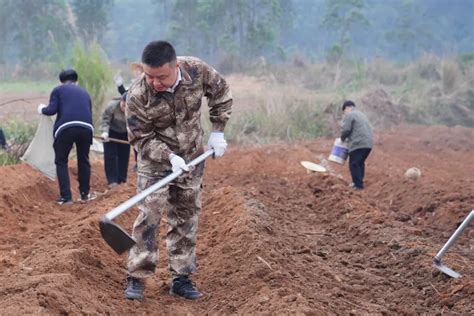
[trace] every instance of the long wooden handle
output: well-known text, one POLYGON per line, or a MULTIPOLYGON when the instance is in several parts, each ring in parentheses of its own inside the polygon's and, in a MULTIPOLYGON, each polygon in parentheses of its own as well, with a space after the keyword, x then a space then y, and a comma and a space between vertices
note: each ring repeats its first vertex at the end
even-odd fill
MULTIPOLYGON (((121 139, 111 138, 109 136, 108 141, 110 141, 123 144, 131 144, 128 141, 122 140, 121 139)), ((101 140, 103 143, 104 141, 104 139, 100 136, 94 136, 94 138, 101 140)))

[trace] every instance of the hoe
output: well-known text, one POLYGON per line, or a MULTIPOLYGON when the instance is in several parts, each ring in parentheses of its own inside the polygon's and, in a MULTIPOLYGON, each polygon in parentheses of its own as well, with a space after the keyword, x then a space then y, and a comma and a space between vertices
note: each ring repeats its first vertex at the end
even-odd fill
MULTIPOLYGON (((175 179, 183 173, 181 169, 172 173, 128 200, 124 202, 104 215, 99 224, 101 233, 103 238, 113 250, 119 254, 121 254, 135 245, 135 240, 123 229, 117 224, 113 222, 114 219, 145 198, 152 193, 166 185, 175 179)), ((211 148, 190 162, 189 162, 187 166, 194 167, 215 153, 211 148)))
POLYGON ((460 277, 460 274, 454 271, 447 266, 442 263, 442 258, 445 253, 452 245, 457 239, 463 231, 469 224, 472 219, 474 219, 474 209, 471 212, 456 230, 446 243, 442 248, 436 255, 433 260, 433 265, 440 271, 453 278, 457 278, 460 277))

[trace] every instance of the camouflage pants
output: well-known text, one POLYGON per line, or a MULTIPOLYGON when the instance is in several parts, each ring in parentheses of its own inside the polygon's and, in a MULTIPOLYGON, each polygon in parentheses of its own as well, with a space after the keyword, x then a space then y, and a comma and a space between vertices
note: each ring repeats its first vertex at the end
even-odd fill
MULTIPOLYGON (((147 196, 139 206, 140 213, 135 221, 132 234, 137 244, 130 251, 128 261, 128 269, 129 275, 139 278, 144 278, 152 275, 155 271, 159 255, 156 239, 164 209, 167 210, 168 229, 166 238, 169 260, 169 266, 172 276, 188 275, 196 271, 196 255, 195 250, 199 215, 201 210, 201 191, 203 163, 192 172, 192 177, 181 177, 175 180, 169 185, 147 196)), ((157 182, 161 178, 153 178, 138 176, 137 183, 137 191, 140 192, 157 182)))

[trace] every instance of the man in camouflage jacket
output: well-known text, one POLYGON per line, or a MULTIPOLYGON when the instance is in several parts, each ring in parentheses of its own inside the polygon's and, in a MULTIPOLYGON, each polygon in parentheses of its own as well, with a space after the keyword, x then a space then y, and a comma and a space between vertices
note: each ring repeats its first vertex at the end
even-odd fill
POLYGON ((141 192, 170 173, 182 169, 186 172, 166 187, 151 194, 139 205, 140 213, 133 226, 133 236, 137 243, 129 253, 127 285, 125 292, 126 298, 142 300, 145 286, 144 279, 154 273, 159 254, 156 242, 156 234, 164 210, 167 210, 168 229, 166 239, 169 258, 169 266, 173 280, 171 286, 170 293, 189 299, 196 299, 202 296, 188 276, 196 270, 196 255, 195 251, 198 222, 201 206, 201 188, 204 163, 198 165, 191 171, 185 164, 203 153, 203 130, 201 124, 201 102, 203 97, 207 97, 212 128, 208 144, 215 152, 215 157, 222 156, 227 146, 223 131, 231 113, 232 97, 227 83, 216 70, 199 59, 192 57, 177 57, 173 45, 163 41, 154 41, 147 45, 142 53, 143 74, 129 88, 126 113, 129 142, 138 150, 138 168, 137 191, 141 192))

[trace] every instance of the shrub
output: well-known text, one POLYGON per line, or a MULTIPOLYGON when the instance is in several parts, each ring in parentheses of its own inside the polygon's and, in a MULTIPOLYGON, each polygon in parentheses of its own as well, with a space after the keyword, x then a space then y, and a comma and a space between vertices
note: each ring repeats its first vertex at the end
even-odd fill
POLYGON ((94 125, 97 125, 101 114, 101 110, 107 93, 107 89, 112 81, 112 72, 109 66, 107 58, 100 45, 96 43, 92 43, 87 49, 83 48, 80 44, 76 44, 73 56, 73 65, 79 76, 79 84, 88 91, 92 99, 94 125))
POLYGON ((443 91, 445 94, 449 94, 453 92, 456 88, 458 84, 459 79, 462 75, 458 67, 457 63, 453 61, 448 60, 443 62, 442 67, 442 77, 443 91))
POLYGON ((22 121, 16 120, 8 121, 2 125, 8 145, 8 150, 0 152, 0 165, 8 165, 15 164, 19 163, 21 158, 25 152, 34 136, 36 131, 36 124, 28 123, 22 121))
POLYGON ((415 63, 416 67, 416 72, 412 75, 418 76, 426 80, 432 81, 436 81, 441 79, 441 75, 439 69, 440 61, 436 56, 430 55, 425 55, 415 63))
POLYGON ((12 155, 5 151, 0 150, 0 166, 3 166, 16 164, 18 163, 18 159, 17 159, 12 155))
POLYGON ((6 139, 9 144, 29 144, 33 138, 35 134, 37 128, 36 124, 26 122, 18 120, 11 120, 1 124, 4 131, 6 139))
POLYGON ((458 60, 460 67, 463 71, 467 68, 472 68, 474 65, 474 53, 464 53, 466 54, 461 54, 458 58, 458 60))

